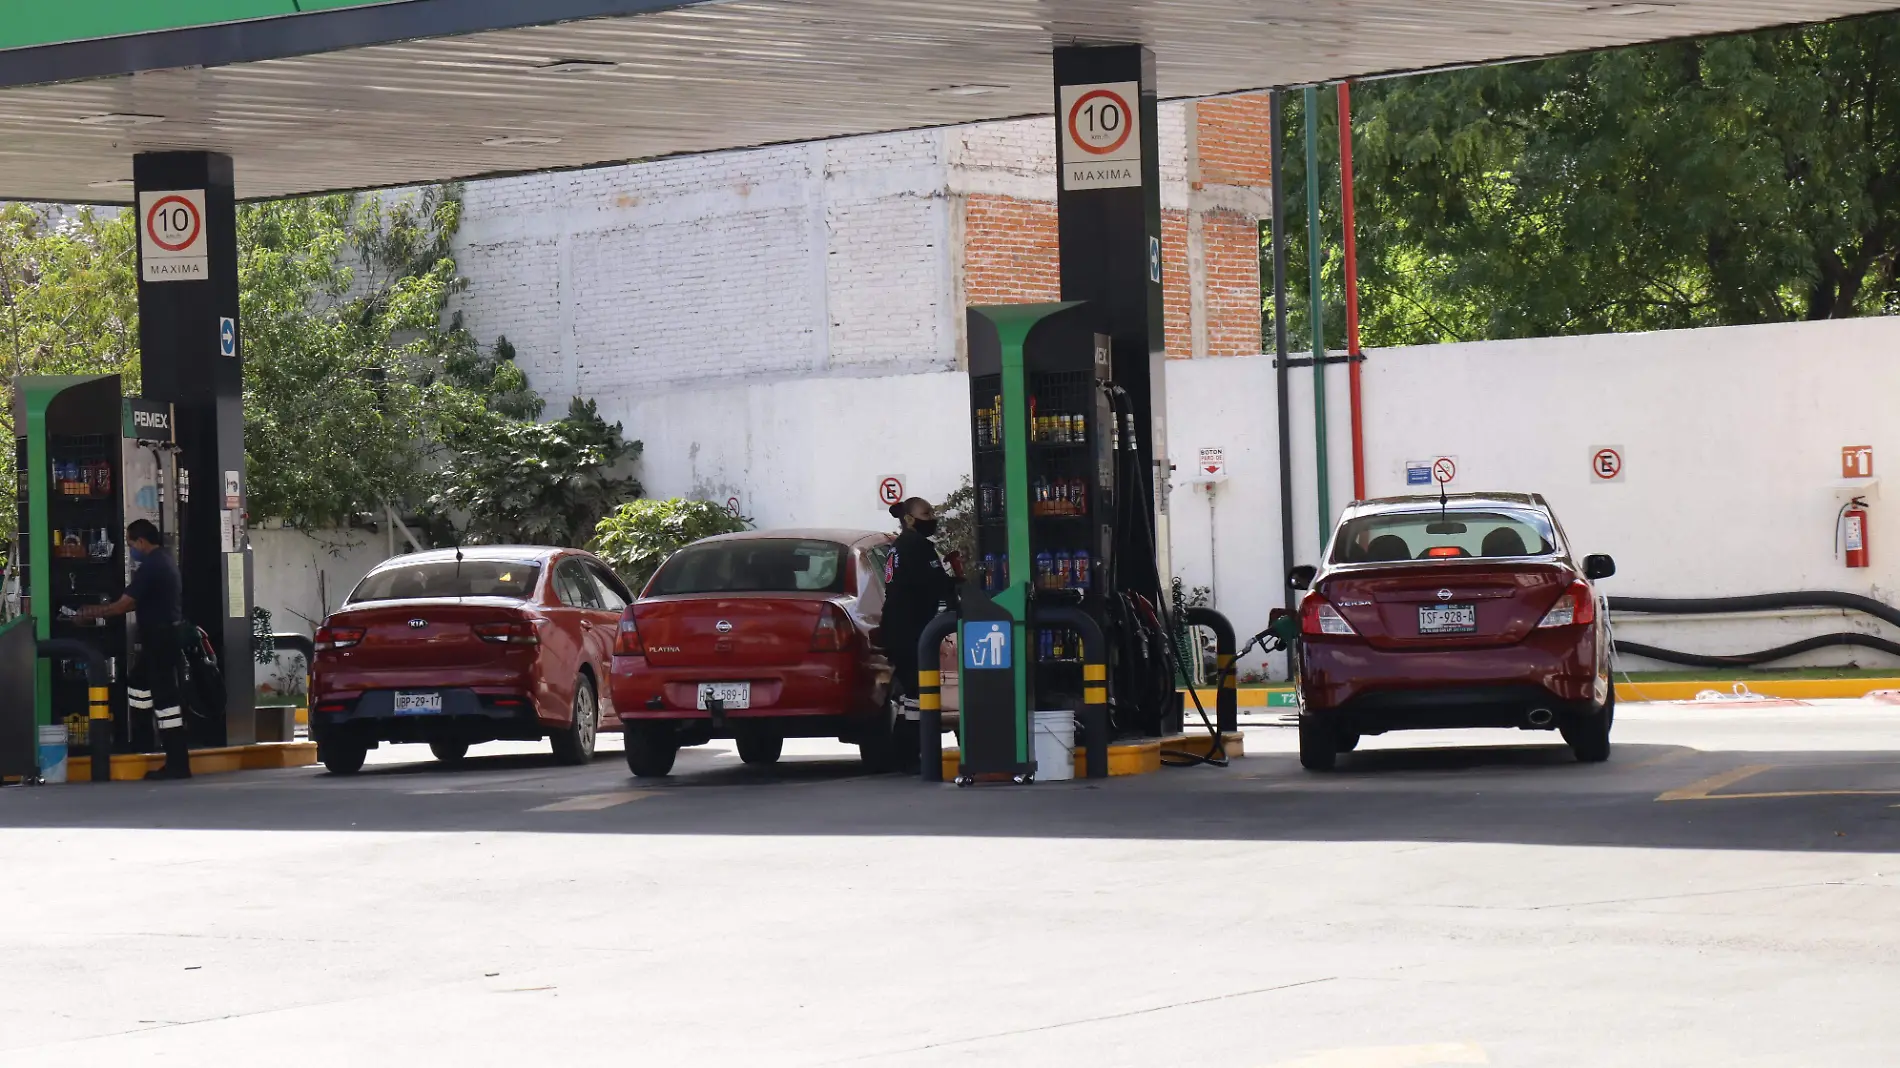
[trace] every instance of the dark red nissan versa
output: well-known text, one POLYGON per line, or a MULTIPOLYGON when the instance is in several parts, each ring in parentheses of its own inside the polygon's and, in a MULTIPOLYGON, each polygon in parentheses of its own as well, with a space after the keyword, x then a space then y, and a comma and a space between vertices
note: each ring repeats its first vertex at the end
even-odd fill
POLYGON ((1574 557, 1562 530, 1542 496, 1517 494, 1462 495, 1394 498, 1354 503, 1342 514, 1321 568, 1297 567, 1288 578, 1294 589, 1309 590, 1302 604, 1297 676, 1301 761, 1308 770, 1328 770, 1365 735, 1398 730, 1491 727, 1560 731, 1580 762, 1608 760, 1614 710, 1609 623, 1593 583, 1616 572, 1610 556, 1574 557))
POLYGON ((770 764, 779 759, 785 737, 835 737, 858 745, 867 768, 886 770, 918 752, 913 731, 896 722, 887 699, 892 669, 880 646, 885 564, 892 536, 860 530, 780 530, 725 535, 696 542, 667 559, 620 621, 612 671, 613 698, 623 725, 629 769, 639 777, 668 775, 680 749, 716 738, 734 738, 745 763, 770 764))
POLYGON ((613 725, 612 704, 601 710, 615 629, 630 595, 612 571, 590 553, 535 547, 482 547, 417 553, 385 561, 364 578, 318 631, 312 673, 311 728, 322 761, 336 775, 359 771, 368 750, 383 742, 426 742, 442 762, 458 762, 474 742, 551 739, 557 761, 579 765, 591 759, 601 722, 613 725))

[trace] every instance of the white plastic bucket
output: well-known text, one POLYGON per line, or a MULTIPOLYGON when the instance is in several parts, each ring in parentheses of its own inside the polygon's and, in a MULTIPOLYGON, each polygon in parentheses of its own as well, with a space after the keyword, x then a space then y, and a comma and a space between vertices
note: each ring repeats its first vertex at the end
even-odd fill
POLYGON ((68 757, 68 733, 65 724, 40 726, 38 736, 39 764, 41 780, 50 784, 66 783, 67 779, 68 757))
POLYGON ((1033 713, 1033 754, 1036 765, 1036 781, 1065 781, 1074 779, 1075 718, 1073 711, 1064 710, 1039 710, 1033 713))

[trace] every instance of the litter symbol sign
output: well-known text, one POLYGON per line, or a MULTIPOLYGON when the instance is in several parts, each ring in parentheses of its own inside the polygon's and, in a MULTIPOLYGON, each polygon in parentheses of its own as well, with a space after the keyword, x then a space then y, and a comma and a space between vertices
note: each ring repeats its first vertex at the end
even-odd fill
POLYGON ((1593 482, 1600 483, 1623 481, 1625 470, 1624 449, 1620 446, 1598 446, 1591 450, 1591 471, 1593 482))
POLYGON ((904 480, 901 475, 890 475, 880 478, 878 491, 880 502, 887 506, 895 505, 905 499, 904 480))
POLYGON ((1457 475, 1457 466, 1456 459, 1452 457, 1439 457, 1433 463, 1431 469, 1432 478, 1438 484, 1448 484, 1454 481, 1457 475))
POLYGON ((1012 655, 1011 624, 999 621, 974 621, 964 623, 962 636, 963 666, 965 670, 1007 670, 1011 668, 1013 659, 1012 655))
POLYGON ((1064 190, 1079 190, 1141 186, 1141 133, 1139 129, 1140 86, 1137 81, 1099 84, 1062 86, 1059 95, 1064 190))
POLYGON ((208 279, 208 257, 205 230, 205 190, 142 191, 139 196, 141 278, 145 282, 200 281, 208 279))
POLYGON ((220 353, 223 357, 234 358, 237 354, 237 339, 235 322, 233 318, 221 316, 219 345, 220 353))

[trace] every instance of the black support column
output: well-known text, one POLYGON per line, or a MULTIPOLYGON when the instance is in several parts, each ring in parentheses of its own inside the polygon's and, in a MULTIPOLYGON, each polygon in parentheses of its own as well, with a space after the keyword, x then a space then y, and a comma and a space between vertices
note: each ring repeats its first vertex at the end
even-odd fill
MULTIPOLYGON (((1155 67, 1153 53, 1138 45, 1057 48, 1054 54, 1059 182, 1057 197, 1062 298, 1069 301, 1091 301, 1104 311, 1113 341, 1114 376, 1130 398, 1146 485, 1124 489, 1152 503, 1157 539, 1146 552, 1155 556, 1160 575, 1167 574, 1167 499, 1168 473, 1164 373, 1163 291, 1161 281, 1161 219, 1155 67)), ((1125 567, 1128 563, 1129 532, 1118 532, 1117 548, 1125 567)))
POLYGON ((172 152, 139 154, 133 163, 140 231, 139 303, 143 396, 174 405, 179 450, 178 531, 168 531, 183 578, 184 615, 210 635, 218 652, 227 690, 224 714, 216 723, 191 722, 194 745, 245 744, 256 740, 252 712, 255 676, 251 640, 252 579, 249 546, 245 531, 245 478, 236 219, 232 159, 214 153, 172 152))

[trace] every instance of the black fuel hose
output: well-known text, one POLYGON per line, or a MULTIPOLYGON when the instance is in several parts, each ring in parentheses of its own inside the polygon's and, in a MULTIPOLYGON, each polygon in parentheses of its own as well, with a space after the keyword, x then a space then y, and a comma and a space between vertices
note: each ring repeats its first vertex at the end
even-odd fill
POLYGON ((1837 608, 1864 613, 1900 627, 1900 611, 1879 600, 1861 595, 1836 591, 1800 591, 1715 598, 1648 598, 1611 596, 1608 601, 1610 611, 1643 614, 1710 614, 1802 608, 1837 608))
MULTIPOLYGON (((1693 615, 1814 608, 1834 608, 1866 614, 1900 627, 1900 611, 1872 597, 1839 591, 1800 591, 1715 598, 1666 598, 1608 597, 1609 611, 1636 614, 1678 614, 1693 615)), ((1839 646, 1861 647, 1900 656, 1900 644, 1878 636, 1855 632, 1839 632, 1810 638, 1758 652, 1728 655, 1687 653, 1633 642, 1616 641, 1616 651, 1664 662, 1696 667, 1749 667, 1770 663, 1818 649, 1839 646)))
POLYGON ((1635 642, 1615 641, 1616 652, 1659 661, 1694 667, 1754 667, 1819 649, 1840 646, 1862 647, 1900 656, 1900 644, 1878 636, 1855 632, 1839 632, 1805 639, 1759 652, 1728 655, 1697 654, 1671 650, 1635 642))

